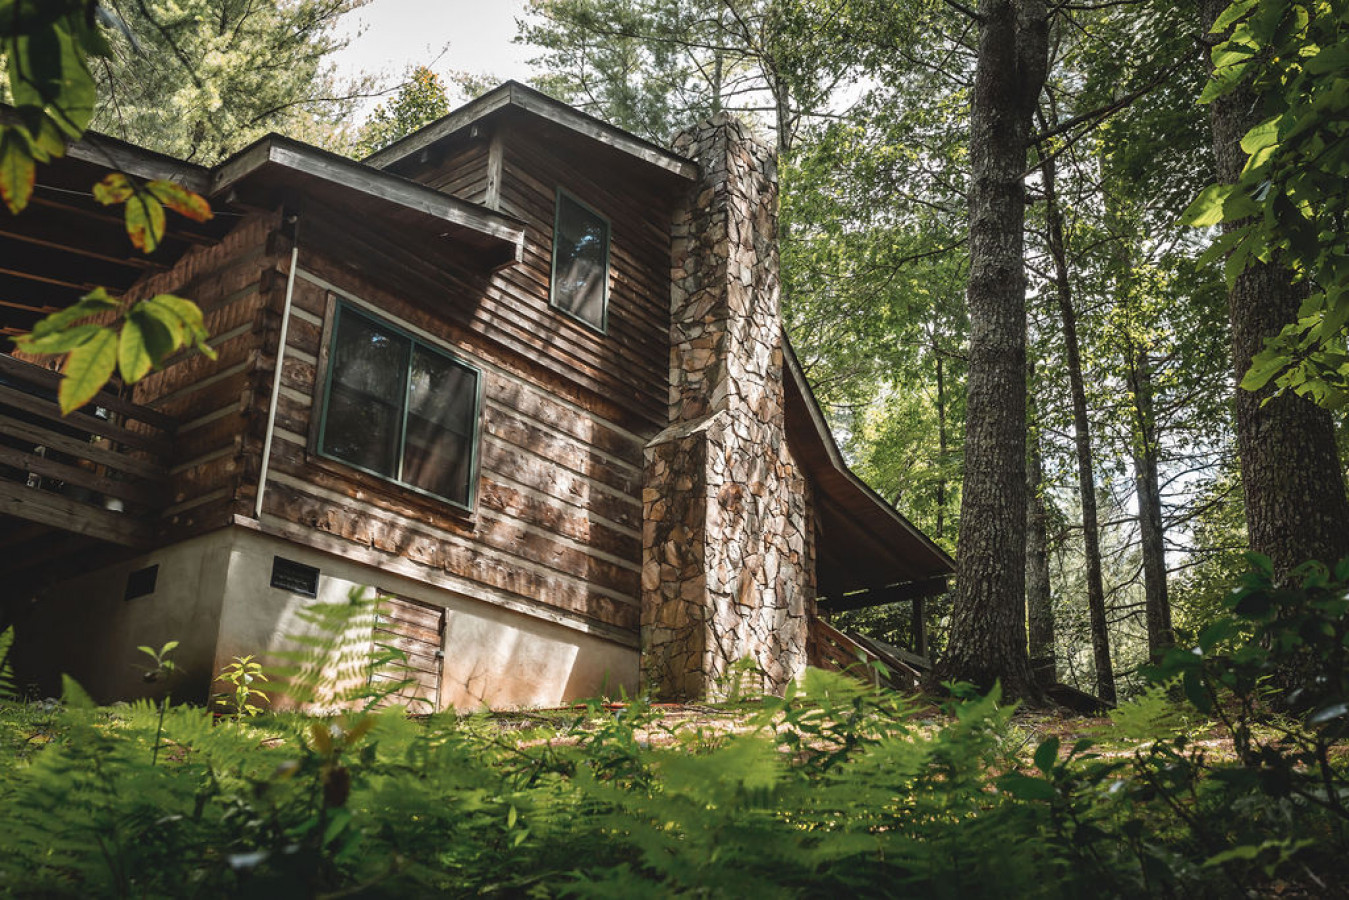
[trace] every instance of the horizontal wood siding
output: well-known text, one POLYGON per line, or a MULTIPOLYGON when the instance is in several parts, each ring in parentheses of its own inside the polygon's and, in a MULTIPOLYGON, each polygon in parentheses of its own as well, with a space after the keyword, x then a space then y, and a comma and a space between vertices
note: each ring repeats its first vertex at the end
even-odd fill
MULTIPOLYGON (((381 551, 518 598, 524 602, 636 636, 639 619, 642 437, 614 423, 615 406, 562 381, 546 367, 504 351, 488 338, 429 314, 426 309, 347 273, 302 240, 300 271, 296 284, 263 514, 381 551), (482 372, 484 395, 479 442, 480 466, 476 507, 471 513, 309 452, 322 400, 326 360, 324 324, 330 312, 329 287, 339 288, 354 304, 432 343, 441 343, 482 372)), ((266 395, 255 397, 252 419, 265 420, 266 395)), ((267 352, 258 365, 268 371, 275 363, 267 352)))
POLYGON ((194 351, 180 353, 135 386, 134 401, 173 417, 179 423, 167 461, 169 490, 160 525, 165 540, 175 541, 228 524, 240 507, 238 500, 249 454, 260 455, 260 441, 250 428, 249 411, 266 378, 259 368, 265 337, 265 308, 280 299, 285 283, 271 245, 278 217, 260 214, 246 220, 217 245, 193 250, 171 270, 148 278, 132 289, 137 297, 169 292, 191 299, 202 308, 216 360, 194 351))
POLYGON ((630 415, 632 429, 652 435, 666 424, 668 395, 671 220, 675 200, 668 181, 653 178, 640 166, 621 164, 549 126, 506 119, 470 138, 465 136, 444 153, 408 170, 409 177, 476 203, 487 197, 489 145, 494 138, 503 148, 498 210, 526 224, 524 261, 497 271, 475 301, 472 328, 517 350, 533 348, 556 374, 619 402, 630 415), (602 334, 549 306, 555 195, 559 186, 611 221, 610 282, 607 333, 602 334))

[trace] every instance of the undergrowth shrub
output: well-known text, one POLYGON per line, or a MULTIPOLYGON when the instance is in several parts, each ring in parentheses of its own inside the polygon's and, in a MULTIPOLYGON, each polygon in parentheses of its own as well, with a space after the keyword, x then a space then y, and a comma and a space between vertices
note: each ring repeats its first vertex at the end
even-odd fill
MULTIPOLYGON (((1344 768, 1333 713, 1336 675, 1326 675, 1302 714, 1266 709, 1259 666, 1279 666, 1293 614, 1271 614, 1250 592, 1275 590, 1257 579, 1237 593, 1228 638, 1205 637, 1195 661, 1162 665, 1157 685, 1085 736, 1049 735, 1029 746, 1013 705, 959 687, 941 710, 840 675, 811 670, 782 697, 742 698, 730 714, 668 715, 640 700, 510 717, 435 715, 416 718, 358 696, 363 711, 323 716, 270 711, 221 718, 188 705, 166 708, 159 740, 159 709, 147 702, 96 708, 72 681, 59 706, 0 701, 0 733, 8 750, 29 732, 47 737, 0 766, 0 894, 13 896, 262 897, 362 896, 783 897, 1221 897, 1275 894, 1287 883, 1309 895, 1335 890, 1345 876, 1344 768), (1245 729, 1235 757, 1213 738, 1245 729), (1269 656, 1234 637, 1244 628, 1269 656)), ((1343 626, 1343 584, 1326 576, 1299 590, 1316 608, 1312 657, 1338 658, 1326 630, 1343 626)), ((314 665, 352 629, 334 609, 331 623, 299 651, 314 665)), ((287 692, 324 698, 330 676, 360 687, 346 663, 287 692)), ((1272 606, 1291 611, 1298 603, 1280 593, 1272 606)), ((347 614, 365 615, 354 599, 347 614)))

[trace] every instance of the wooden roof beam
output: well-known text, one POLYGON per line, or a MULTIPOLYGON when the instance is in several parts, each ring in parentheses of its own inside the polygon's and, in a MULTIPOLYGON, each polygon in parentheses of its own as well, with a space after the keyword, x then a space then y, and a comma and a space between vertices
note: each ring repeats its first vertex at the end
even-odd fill
MULTIPOLYGON (((72 243, 64 243, 35 236, 12 227, 6 227, 0 223, 0 237, 87 258, 140 270, 163 270, 169 268, 164 264, 139 255, 119 256, 102 252, 72 243)), ((127 240, 127 248, 133 247, 127 240)))
POLYGON ((818 603, 824 609, 833 612, 867 608, 893 603, 912 601, 942 594, 948 589, 948 577, 940 576, 848 593, 837 597, 819 598, 818 603))

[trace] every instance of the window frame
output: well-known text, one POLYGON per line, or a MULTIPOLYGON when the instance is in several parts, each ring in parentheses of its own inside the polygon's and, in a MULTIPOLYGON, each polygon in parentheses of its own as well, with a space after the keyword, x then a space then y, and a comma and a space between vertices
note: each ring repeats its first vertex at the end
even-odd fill
POLYGON ((555 206, 551 246, 549 286, 549 306, 561 314, 593 331, 607 336, 609 309, 613 235, 612 220, 563 187, 558 186, 555 191, 555 206), (563 197, 575 204, 587 213, 596 217, 604 224, 606 235, 604 250, 604 273, 602 307, 599 326, 560 305, 557 299, 557 273, 559 228, 563 197))
POLYGON ((326 359, 322 376, 324 380, 321 412, 312 450, 315 456, 373 477, 400 488, 448 505, 467 514, 473 514, 476 508, 482 433, 482 414, 484 406, 484 374, 481 368, 468 361, 443 343, 428 341, 367 309, 340 298, 335 298, 330 327, 324 347, 326 359), (474 378, 473 408, 468 420, 471 429, 470 436, 467 495, 463 501, 441 495, 396 477, 366 467, 325 451, 325 440, 336 355, 335 351, 343 314, 353 314, 408 341, 409 349, 402 380, 403 389, 397 457, 400 476, 406 447, 410 404, 409 397, 413 354, 418 346, 471 372, 474 378))

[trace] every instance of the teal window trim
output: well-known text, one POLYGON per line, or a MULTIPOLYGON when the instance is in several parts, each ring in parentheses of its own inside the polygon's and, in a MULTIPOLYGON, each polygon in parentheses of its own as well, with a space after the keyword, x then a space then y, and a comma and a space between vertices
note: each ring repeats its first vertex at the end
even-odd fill
POLYGON ((403 489, 447 504, 465 513, 474 514, 478 489, 484 383, 482 370, 443 346, 424 340, 371 312, 342 300, 337 300, 329 343, 320 424, 315 449, 315 455, 398 486, 403 489), (401 419, 397 458, 398 476, 391 476, 327 452, 325 446, 328 413, 337 356, 336 347, 344 313, 355 315, 408 341, 408 355, 403 374, 401 419), (474 399, 467 432, 453 432, 469 438, 470 456, 466 499, 462 501, 441 495, 407 482, 401 479, 407 435, 407 422, 410 407, 412 356, 418 346, 472 373, 474 381, 474 399))
POLYGON ((610 219, 559 185, 556 189, 550 268, 549 291, 549 305, 559 313, 601 334, 607 334, 607 322, 610 294, 611 266, 611 250, 613 239, 612 223, 610 219), (568 310, 556 301, 559 225, 562 209, 562 201, 564 197, 604 223, 606 234, 603 265, 604 273, 601 320, 598 325, 568 310))

